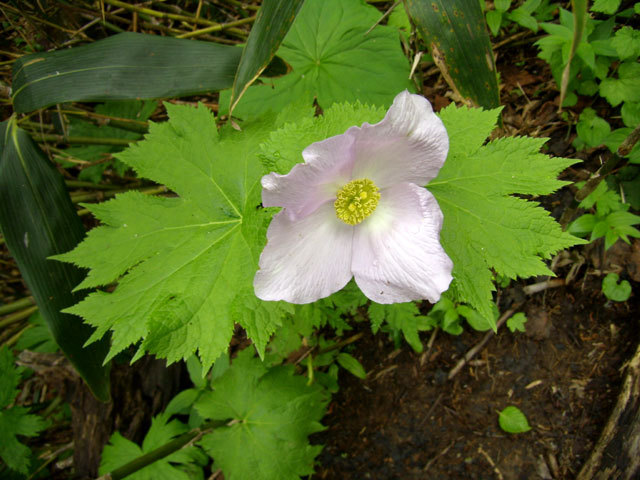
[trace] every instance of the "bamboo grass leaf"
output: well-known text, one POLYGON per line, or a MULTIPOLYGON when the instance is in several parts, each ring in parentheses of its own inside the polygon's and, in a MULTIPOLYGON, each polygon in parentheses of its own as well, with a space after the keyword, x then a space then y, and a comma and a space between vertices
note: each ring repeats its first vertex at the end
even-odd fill
POLYGON ((237 70, 232 92, 230 111, 231 112, 248 87, 256 80, 272 59, 294 20, 304 0, 265 0, 262 4, 257 18, 250 34, 237 70))
POLYGON ((406 0, 405 4, 407 11, 430 50, 433 57, 450 87, 463 98, 470 99, 474 105, 489 108, 499 107, 499 94, 495 61, 480 5, 477 0, 406 0))
POLYGON ((77 267, 47 259, 51 256, 72 249, 84 236, 84 228, 73 207, 61 176, 26 132, 17 127, 15 120, 11 119, 0 124, 0 227, 10 252, 15 259, 23 277, 50 328, 57 343, 97 397, 106 402, 109 398, 109 368, 102 365, 108 349, 107 338, 83 348, 93 329, 78 317, 60 311, 82 300, 84 294, 71 292, 84 275, 77 267))
POLYGON ((132 99, 146 99, 183 96, 213 91, 231 87, 242 50, 236 47, 190 40, 127 32, 103 39, 90 44, 70 49, 24 56, 14 63, 12 97, 15 112, 22 113, 68 101, 98 101, 132 99))

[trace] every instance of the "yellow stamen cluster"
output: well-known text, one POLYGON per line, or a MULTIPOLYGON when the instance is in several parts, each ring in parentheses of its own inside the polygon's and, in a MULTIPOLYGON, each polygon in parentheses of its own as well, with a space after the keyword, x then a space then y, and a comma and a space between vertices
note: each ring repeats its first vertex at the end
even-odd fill
POLYGON ((337 193, 337 197, 334 203, 337 217, 344 222, 350 225, 356 225, 360 223, 374 212, 378 204, 380 197, 379 188, 370 180, 365 178, 354 180, 344 185, 337 193))

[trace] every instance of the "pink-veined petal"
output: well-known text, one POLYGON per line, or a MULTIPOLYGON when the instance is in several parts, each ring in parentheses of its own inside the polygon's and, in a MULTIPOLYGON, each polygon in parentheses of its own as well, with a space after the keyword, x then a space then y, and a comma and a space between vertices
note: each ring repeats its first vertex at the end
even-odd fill
POLYGON ((354 159, 353 152, 354 135, 347 133, 329 138, 312 144, 302 152, 305 162, 294 166, 288 174, 284 175, 270 173, 262 178, 262 202, 264 206, 281 206, 286 208, 287 215, 293 220, 303 218, 313 212, 323 203, 334 200, 338 189, 350 180, 350 174, 354 159))
POLYGON ((272 220, 267 232, 267 244, 261 255, 259 263, 260 269, 254 277, 254 289, 257 296, 263 300, 282 300, 298 304, 312 302, 330 295, 341 289, 348 283, 352 276, 350 268, 354 227, 345 224, 337 219, 333 205, 329 203, 322 206, 311 214, 299 220, 292 221, 285 211, 278 213, 272 220))
POLYGON ((404 182, 410 182, 421 186, 425 185, 432 179, 436 177, 447 156, 449 145, 447 132, 441 120, 436 116, 428 100, 421 96, 404 91, 398 94, 383 120, 375 125, 364 124, 359 130, 354 143, 355 160, 352 172, 352 178, 370 178, 380 189, 404 182))
POLYGON ((443 292, 447 290, 452 279, 451 273, 453 265, 440 243, 439 235, 443 219, 442 213, 433 195, 424 188, 410 183, 401 183, 382 191, 379 205, 373 215, 356 227, 353 244, 352 272, 358 285, 364 294, 373 301, 386 304, 426 299, 433 303, 437 302, 443 292))

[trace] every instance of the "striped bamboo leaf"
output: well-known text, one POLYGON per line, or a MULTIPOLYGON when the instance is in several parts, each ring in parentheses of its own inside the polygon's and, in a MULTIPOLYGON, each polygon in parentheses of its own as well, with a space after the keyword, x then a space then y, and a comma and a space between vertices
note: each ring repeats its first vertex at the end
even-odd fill
POLYGON ((71 202, 62 177, 26 132, 20 129, 13 118, 0 124, 0 228, 10 252, 16 261, 24 280, 31 292, 57 343, 99 400, 109 401, 109 367, 102 364, 108 350, 108 337, 84 347, 94 329, 77 317, 60 311, 77 303, 85 295, 71 292, 84 276, 83 272, 72 265, 50 260, 50 256, 70 251, 86 234, 71 202))
POLYGON ((198 41, 127 32, 103 39, 87 45, 64 50, 28 55, 20 58, 14 63, 12 93, 14 110, 20 114, 59 103, 74 101, 100 101, 124 99, 145 99, 183 96, 209 92, 231 87, 243 50, 237 47, 198 41))
POLYGON ((499 93, 495 61, 481 8, 477 0, 405 0, 407 11, 430 50, 435 61, 451 88, 463 98, 469 100, 473 105, 491 108, 499 107, 499 93))

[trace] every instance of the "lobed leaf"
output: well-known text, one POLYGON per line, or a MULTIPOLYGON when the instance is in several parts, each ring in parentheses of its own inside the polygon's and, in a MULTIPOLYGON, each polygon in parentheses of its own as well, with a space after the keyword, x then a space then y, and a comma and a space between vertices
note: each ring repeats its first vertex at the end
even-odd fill
MULTIPOLYGON (((234 110, 234 115, 243 118, 254 118, 269 110, 277 112, 292 102, 300 101, 306 106, 311 105, 315 97, 321 108, 327 108, 337 102, 360 102, 383 106, 389 106, 398 92, 411 87, 409 80, 409 65, 402 51, 397 30, 391 27, 377 26, 370 32, 365 34, 378 20, 381 14, 377 9, 359 0, 306 0, 278 51, 278 55, 291 65, 293 72, 280 78, 264 79, 264 84, 250 87, 234 110)), ((223 107, 228 104, 229 92, 222 92, 220 102, 223 107)))
POLYGON ((47 422, 38 416, 30 414, 27 408, 16 406, 6 408, 15 398, 18 393, 17 386, 21 379, 21 370, 15 367, 13 356, 7 347, 1 347, 0 352, 0 457, 9 468, 23 474, 27 474, 29 470, 31 450, 19 441, 18 436, 34 437, 47 426, 47 422))
POLYGON ((438 175, 427 187, 435 196, 444 214, 444 224, 440 239, 454 264, 454 289, 460 302, 468 303, 485 318, 491 318, 491 294, 493 287, 491 269, 510 278, 552 274, 543 261, 556 251, 584 241, 565 233, 546 211, 533 202, 512 196, 512 194, 542 195, 551 193, 566 183, 557 180, 557 174, 577 160, 549 157, 538 152, 545 140, 526 137, 501 138, 482 146, 479 134, 470 134, 468 115, 473 115, 477 122, 475 128, 484 132, 491 131, 498 111, 470 114, 468 109, 451 106, 441 111, 440 115, 448 131, 450 139, 450 150, 448 158, 438 175))
POLYGON ((214 458, 214 467, 221 468, 227 480, 242 479, 268 480, 276 478, 283 480, 298 480, 300 476, 313 474, 313 461, 322 448, 308 444, 308 436, 325 428, 319 422, 324 414, 327 401, 321 388, 316 385, 309 386, 304 378, 293 374, 293 366, 267 368, 246 349, 238 354, 231 367, 219 378, 211 383, 214 390, 202 396, 195 405, 198 412, 206 419, 233 420, 227 426, 218 428, 203 437, 199 444, 214 458))
POLYGON ((618 71, 618 78, 606 78, 602 80, 599 87, 600 95, 607 99, 610 104, 615 107, 624 101, 635 102, 640 102, 640 63, 626 61, 620 65, 618 71))
POLYGON ((430 330, 432 326, 425 322, 426 317, 421 317, 417 305, 413 302, 384 305, 371 302, 368 308, 368 313, 372 326, 372 330, 375 334, 381 326, 384 320, 392 330, 401 331, 408 344, 418 353, 423 352, 423 346, 419 336, 419 331, 430 330))
POLYGON ((152 124, 145 140, 118 155, 119 159, 136 170, 139 175, 165 184, 179 196, 171 198, 155 198, 131 191, 103 204, 86 205, 103 224, 89 233, 85 241, 74 250, 57 258, 89 269, 89 273, 78 289, 118 284, 114 292, 95 291, 69 311, 82 316, 97 329, 91 340, 101 338, 108 330, 112 330, 112 344, 108 359, 141 339, 138 355, 148 351, 172 362, 190 356, 197 350, 206 370, 228 346, 236 322, 246 328, 262 356, 268 339, 289 309, 281 302, 261 302, 254 298, 252 283, 260 253, 265 242, 265 231, 271 212, 260 208, 261 177, 263 170, 256 156, 258 144, 278 122, 271 118, 253 125, 247 125, 241 134, 229 128, 218 134, 213 116, 202 104, 198 109, 167 104, 170 121, 160 124, 152 124))

